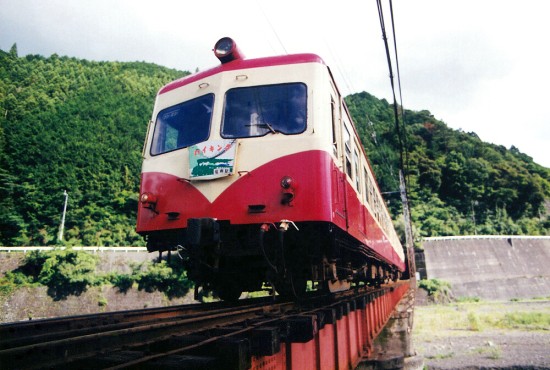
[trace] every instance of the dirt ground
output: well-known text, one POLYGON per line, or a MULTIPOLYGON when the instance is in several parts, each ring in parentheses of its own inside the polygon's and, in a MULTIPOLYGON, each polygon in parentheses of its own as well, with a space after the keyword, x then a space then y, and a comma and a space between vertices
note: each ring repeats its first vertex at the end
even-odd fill
POLYGON ((424 358, 425 366, 429 369, 550 369, 550 327, 542 328, 499 328, 483 322, 507 313, 522 312, 540 312, 546 315, 550 314, 550 300, 514 302, 483 302, 467 305, 455 304, 448 304, 443 307, 431 306, 417 306, 415 312, 415 327, 413 333, 413 341, 416 352, 424 358), (471 318, 470 322, 464 321, 464 317, 471 318))

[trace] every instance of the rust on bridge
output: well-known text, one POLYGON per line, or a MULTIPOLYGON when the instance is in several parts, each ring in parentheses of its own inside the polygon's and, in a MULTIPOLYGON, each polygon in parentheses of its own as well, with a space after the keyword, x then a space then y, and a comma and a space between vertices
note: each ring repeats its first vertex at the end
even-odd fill
MULTIPOLYGON (((325 309, 312 318, 316 325, 309 327, 311 330, 310 335, 297 339, 289 338, 281 344, 279 352, 268 356, 252 356, 251 365, 252 370, 271 369, 300 370, 315 369, 319 370, 354 369, 364 357, 371 357, 374 340, 383 328, 395 307, 409 288, 409 284, 402 284, 395 287, 350 301, 339 303, 332 308, 325 309)), ((291 331, 301 331, 296 328, 291 328, 291 331)))

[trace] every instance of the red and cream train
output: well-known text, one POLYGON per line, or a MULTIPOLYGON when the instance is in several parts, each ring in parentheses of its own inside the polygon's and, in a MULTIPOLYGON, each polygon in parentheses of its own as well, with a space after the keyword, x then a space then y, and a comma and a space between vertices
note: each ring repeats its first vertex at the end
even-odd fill
POLYGON ((302 295, 309 280, 332 291, 347 289, 353 281, 377 284, 388 279, 397 279, 405 269, 404 253, 345 104, 330 71, 321 58, 313 54, 301 54, 249 59, 244 58, 231 38, 223 38, 215 44, 214 53, 222 63, 217 67, 179 79, 161 88, 157 96, 144 147, 137 231, 146 239, 148 251, 178 250, 191 280, 198 286, 215 291, 222 299, 235 300, 244 291, 260 290, 264 284, 271 284, 281 294, 302 295))

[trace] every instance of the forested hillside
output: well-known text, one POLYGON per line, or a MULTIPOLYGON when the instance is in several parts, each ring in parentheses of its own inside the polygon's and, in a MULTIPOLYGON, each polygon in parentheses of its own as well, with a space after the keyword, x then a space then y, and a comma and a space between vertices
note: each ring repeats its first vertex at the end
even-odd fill
MULTIPOLYGON (((404 115, 406 131, 406 152, 405 159, 412 218, 418 236, 468 235, 480 234, 491 235, 546 235, 550 234, 550 220, 548 206, 550 195, 550 170, 533 162, 532 158, 522 153, 516 147, 508 148, 482 142, 476 134, 451 129, 443 122, 437 120, 426 110, 417 112, 405 110, 404 115)), ((364 92, 346 97, 351 114, 354 116, 361 137, 379 180, 383 192, 397 191, 399 187, 399 159, 398 144, 393 115, 393 108, 384 100, 380 100, 364 92)), ((393 215, 399 214, 399 195, 387 195, 393 215)))
MULTIPOLYGON (((0 52, 0 195, 0 245, 55 245, 62 212, 65 189, 69 194, 64 243, 70 245, 143 245, 141 238, 134 232, 143 140, 157 90, 164 84, 187 73, 145 63, 93 62, 54 55, 47 57, 35 55, 19 57, 15 46, 8 52, 0 52)), ((550 197, 550 170, 537 165, 526 155, 516 150, 483 143, 475 134, 452 130, 425 111, 406 111, 409 194, 411 198, 413 220, 419 235, 496 234, 550 234, 550 223, 544 204, 550 197)), ((398 152, 391 105, 366 93, 347 96, 348 104, 379 180, 383 192, 398 191, 398 152)), ((388 193, 390 207, 397 220, 400 213, 399 196, 388 193)))
POLYGON ((15 46, 9 53, 0 52, 0 191, 2 195, 0 206, 0 245, 46 245, 56 243, 64 200, 63 191, 67 190, 69 197, 65 229, 65 239, 69 244, 96 245, 141 245, 141 238, 134 231, 137 202, 142 144, 155 95, 161 85, 181 76, 185 73, 145 63, 92 62, 53 55, 48 58, 34 55, 18 58, 15 46))

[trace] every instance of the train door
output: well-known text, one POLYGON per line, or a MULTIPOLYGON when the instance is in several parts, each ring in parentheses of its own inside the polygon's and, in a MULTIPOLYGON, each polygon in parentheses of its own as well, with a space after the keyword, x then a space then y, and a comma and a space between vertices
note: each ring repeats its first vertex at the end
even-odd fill
POLYGON ((358 228, 363 241, 366 242, 366 221, 365 214, 364 181, 366 181, 364 177, 364 167, 362 153, 360 145, 358 140, 356 138, 356 149, 358 153, 356 156, 357 160, 354 164, 355 168, 356 184, 357 195, 358 199, 357 199, 359 208, 358 212, 359 212, 358 228))
POLYGON ((342 133, 341 106, 339 95, 335 93, 331 95, 332 132, 332 144, 333 154, 336 160, 334 163, 332 171, 332 196, 333 218, 333 222, 341 228, 347 231, 347 215, 345 189, 345 171, 343 168, 343 164, 342 133))

